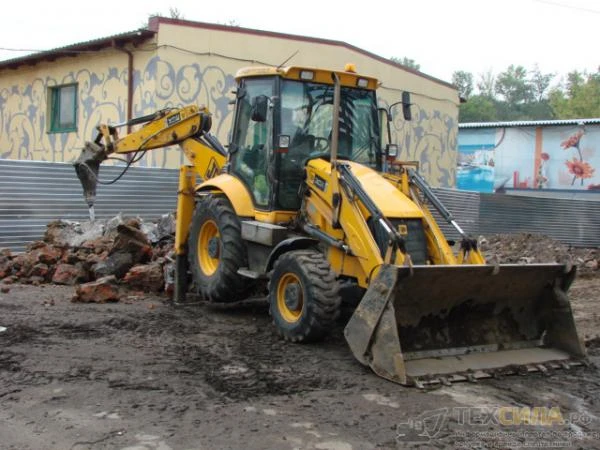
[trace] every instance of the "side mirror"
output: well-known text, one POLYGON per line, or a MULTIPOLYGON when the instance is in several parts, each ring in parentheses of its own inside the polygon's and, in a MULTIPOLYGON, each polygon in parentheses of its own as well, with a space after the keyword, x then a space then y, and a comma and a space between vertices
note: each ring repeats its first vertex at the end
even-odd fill
POLYGON ((403 116, 406 121, 410 121, 412 118, 411 109, 410 111, 411 101, 411 97, 409 92, 403 90, 402 95, 402 100, 403 116))
POLYGON ((398 146, 395 144, 387 144, 386 149, 386 153, 387 157, 392 158, 396 158, 398 154, 398 146))
POLYGON ((260 95, 253 98, 252 103, 251 120, 255 122, 265 122, 267 119, 268 106, 269 100, 266 95, 260 95))

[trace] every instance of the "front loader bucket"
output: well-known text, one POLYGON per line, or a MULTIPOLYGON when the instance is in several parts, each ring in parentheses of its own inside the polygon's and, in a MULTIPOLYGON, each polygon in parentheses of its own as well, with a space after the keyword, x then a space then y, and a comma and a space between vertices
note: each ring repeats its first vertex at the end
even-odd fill
POLYGON ((566 293, 575 275, 575 270, 559 264, 534 264, 530 265, 495 265, 420 266, 406 267, 384 265, 370 286, 345 328, 345 337, 355 357, 382 377, 401 384, 421 386, 425 384, 466 380, 508 373, 566 367, 585 358, 585 348, 577 333, 569 301, 566 293))

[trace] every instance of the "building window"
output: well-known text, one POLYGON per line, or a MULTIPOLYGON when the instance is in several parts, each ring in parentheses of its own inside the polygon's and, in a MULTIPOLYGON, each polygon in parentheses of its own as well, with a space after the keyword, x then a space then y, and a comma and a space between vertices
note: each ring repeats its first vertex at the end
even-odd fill
POLYGON ((77 84, 71 84, 67 85, 63 85, 50 88, 49 94, 50 100, 50 111, 49 116, 50 120, 49 129, 50 132, 67 132, 76 130, 77 122, 77 84))

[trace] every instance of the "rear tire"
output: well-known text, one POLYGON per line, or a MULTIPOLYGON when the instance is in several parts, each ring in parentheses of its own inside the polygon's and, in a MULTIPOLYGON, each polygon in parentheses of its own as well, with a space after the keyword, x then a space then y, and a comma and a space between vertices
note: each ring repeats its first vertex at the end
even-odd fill
POLYGON ((237 273, 239 268, 247 266, 246 248, 241 236, 241 227, 240 222, 227 198, 209 195, 197 203, 191 225, 188 241, 188 251, 190 267, 197 290, 204 298, 212 302, 228 303, 237 301, 243 298, 243 292, 248 280, 237 273))
POLYGON ((339 293, 339 286, 334 273, 322 254, 315 250, 295 250, 283 255, 276 261, 269 285, 269 293, 270 313, 279 332, 285 340, 296 342, 311 342, 321 340, 334 326, 340 310, 341 299, 339 293))

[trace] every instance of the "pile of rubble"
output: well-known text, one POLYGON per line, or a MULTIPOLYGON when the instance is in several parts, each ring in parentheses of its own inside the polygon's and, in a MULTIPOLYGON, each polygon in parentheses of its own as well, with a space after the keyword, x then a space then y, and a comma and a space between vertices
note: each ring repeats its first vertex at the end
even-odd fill
POLYGON ((481 248, 489 263, 495 260, 499 263, 512 264, 550 263, 554 262, 563 263, 570 263, 577 266, 577 274, 584 277, 600 275, 599 267, 600 263, 600 250, 596 248, 578 248, 567 245, 543 235, 527 233, 517 234, 499 234, 487 236, 480 239, 481 248))
MULTIPOLYGON (((48 224, 43 240, 30 244, 26 252, 14 255, 7 249, 0 249, 0 289, 6 291, 12 283, 35 284, 51 283, 77 286, 73 301, 86 302, 99 302, 116 301, 131 294, 131 290, 156 293, 169 292, 172 288, 173 250, 175 219, 173 214, 165 214, 155 223, 146 223, 139 218, 124 219, 119 215, 109 220, 88 222, 55 221, 48 224)), ((545 236, 524 233, 509 235, 500 234, 480 238, 481 247, 489 262, 508 263, 529 263, 568 262, 577 265, 579 276, 595 276, 599 274, 600 251, 596 249, 573 248, 545 236)))
POLYGON ((7 249, 0 250, 0 277, 5 291, 11 283, 33 284, 37 285, 47 283, 78 286, 72 301, 87 302, 100 302, 117 301, 133 290, 160 293, 171 287, 165 285, 166 275, 173 258, 172 250, 175 223, 173 214, 166 214, 155 223, 146 223, 138 218, 123 219, 120 215, 109 220, 89 222, 55 221, 48 224, 43 240, 30 243, 26 252, 14 255, 7 249))

